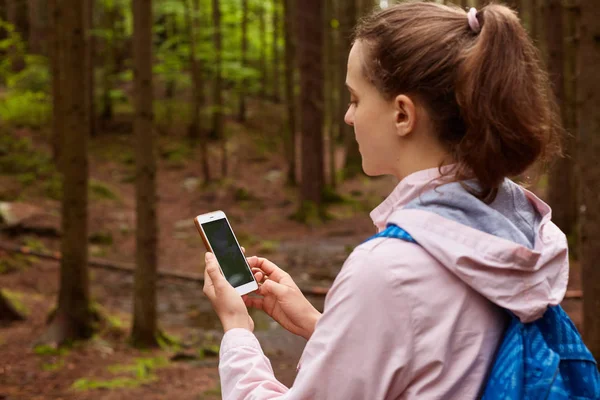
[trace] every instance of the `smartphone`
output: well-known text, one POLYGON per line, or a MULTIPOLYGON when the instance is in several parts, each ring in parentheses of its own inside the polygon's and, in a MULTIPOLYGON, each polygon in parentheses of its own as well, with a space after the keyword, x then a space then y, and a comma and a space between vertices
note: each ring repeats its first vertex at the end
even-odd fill
POLYGON ((224 212, 219 210, 214 212, 200 215, 194 218, 195 224, 201 236, 207 250, 214 254, 226 279, 235 289, 241 295, 247 294, 258 289, 258 285, 236 238, 229 222, 224 212))

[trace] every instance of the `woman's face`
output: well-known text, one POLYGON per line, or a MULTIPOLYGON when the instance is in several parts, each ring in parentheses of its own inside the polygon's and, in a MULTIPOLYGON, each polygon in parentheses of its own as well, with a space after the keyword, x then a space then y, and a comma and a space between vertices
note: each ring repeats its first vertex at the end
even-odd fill
POLYGON ((363 71, 365 53, 361 41, 357 41, 353 46, 349 55, 346 84, 351 94, 351 102, 345 117, 345 122, 354 128, 355 135, 362 158, 362 166, 365 173, 370 176, 375 176, 387 174, 395 174, 395 168, 401 153, 399 148, 400 142, 397 132, 396 122, 397 114, 393 101, 386 100, 372 83, 368 79, 363 71))

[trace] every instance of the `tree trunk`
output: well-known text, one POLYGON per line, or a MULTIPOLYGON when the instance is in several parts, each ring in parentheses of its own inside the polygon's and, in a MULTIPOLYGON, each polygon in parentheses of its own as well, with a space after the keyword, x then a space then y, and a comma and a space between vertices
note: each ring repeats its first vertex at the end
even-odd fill
POLYGON ((95 51, 95 40, 93 32, 94 28, 94 11, 95 0, 84 0, 84 24, 85 28, 86 48, 85 62, 86 78, 87 82, 86 87, 86 101, 87 115, 89 118, 88 123, 91 137, 96 136, 97 132, 96 123, 97 122, 95 110, 95 61, 94 57, 95 51))
POLYGON ((374 1, 372 0, 358 0, 359 2, 359 17, 361 18, 370 14, 374 11, 375 7, 374 1))
MULTIPOLYGON (((20 0, 6 0, 7 16, 7 22, 13 25, 23 42, 27 41, 29 35, 28 18, 27 2, 20 0)), ((25 61, 23 55, 15 46, 13 46, 8 52, 13 54, 9 56, 12 60, 11 65, 12 72, 19 72, 25 68, 25 61)))
POLYGON ((157 347, 156 285, 157 275, 157 256, 158 232, 156 209, 157 198, 156 193, 156 162, 155 133, 153 127, 152 43, 152 2, 147 0, 133 0, 133 16, 134 20, 133 51, 135 97, 135 112, 134 131, 136 139, 136 266, 134 277, 134 311, 131 341, 135 347, 157 347))
POLYGON ((299 40, 300 55, 299 53, 301 84, 301 121, 302 143, 302 172, 300 217, 304 220, 309 220, 322 217, 322 197, 324 186, 323 133, 323 83, 324 79, 323 66, 323 24, 314 21, 322 21, 323 4, 321 0, 304 0, 302 8, 297 10, 297 36, 299 40))
POLYGON ((44 47, 43 24, 41 16, 41 8, 44 4, 38 0, 28 0, 28 8, 29 30, 28 43, 30 52, 36 54, 44 54, 44 47))
POLYGON ((25 320, 25 318, 16 308, 8 298, 6 298, 1 289, 0 292, 0 323, 19 321, 25 320))
POLYGON ((54 162, 59 172, 62 172, 61 158, 63 137, 63 109, 62 98, 63 94, 61 90, 62 83, 62 72, 59 63, 61 59, 62 46, 61 43, 62 38, 60 24, 63 18, 62 13, 63 3, 59 0, 48 0, 48 6, 49 10, 51 31, 50 62, 50 67, 52 75, 52 94, 53 116, 52 153, 54 162))
POLYGON ((117 48, 116 37, 118 11, 113 3, 112 8, 108 8, 104 10, 104 24, 105 28, 113 31, 113 36, 104 40, 104 58, 102 77, 102 101, 100 117, 104 128, 107 123, 113 119, 113 104, 111 96, 111 92, 113 88, 113 81, 117 67, 117 48))
MULTIPOLYGON (((576 187, 575 182, 573 153, 574 137, 570 135, 563 141, 565 157, 556 161, 550 171, 548 189, 548 201, 553 211, 553 220, 564 233, 568 235, 572 233, 575 226, 577 215, 576 187)), ((561 0, 546 0, 544 7, 544 13, 548 59, 548 67, 552 81, 555 95, 561 107, 563 121, 567 121, 567 113, 568 109, 565 100, 564 87, 565 89, 564 72, 563 13, 561 0)))
POLYGON ((7 22, 13 25, 23 41, 27 41, 29 36, 29 22, 28 7, 27 0, 6 0, 6 8, 7 22))
POLYGON ((597 160, 600 153, 600 95, 600 79, 597 72, 597 67, 600 63, 600 11, 595 0, 580 0, 580 41, 578 65, 579 69, 579 144, 578 160, 580 164, 580 199, 582 199, 580 220, 581 234, 581 261, 583 282, 584 310, 584 338, 596 360, 600 360, 600 319, 597 314, 600 309, 600 209, 598 205, 600 198, 600 165, 597 160))
POLYGON ((264 99, 266 98, 267 88, 267 81, 268 77, 267 70, 267 46, 266 39, 267 41, 266 24, 266 11, 264 5, 261 3, 259 3, 258 8, 259 27, 260 43, 260 55, 261 87, 261 98, 264 99))
MULTIPOLYGON (((248 65, 247 55, 248 43, 247 32, 248 34, 248 0, 242 0, 242 12, 241 31, 242 35, 241 40, 241 59, 242 67, 246 68, 248 65)), ((248 80, 244 79, 239 90, 240 94, 240 98, 238 118, 239 122, 246 122, 246 96, 245 92, 247 85, 247 81, 248 80)))
POLYGON ((279 74, 280 66, 279 41, 279 33, 280 29, 279 25, 280 13, 279 0, 273 0, 273 69, 272 79, 273 99, 274 103, 279 103, 281 98, 280 93, 280 72, 279 74))
POLYGON ((293 0, 283 0, 285 25, 284 29, 285 41, 285 91, 287 115, 287 122, 286 149, 288 164, 287 184, 292 185, 296 185, 296 128, 296 101, 294 92, 295 82, 294 78, 295 66, 295 45, 293 23, 294 19, 293 0))
POLYGON ((54 107, 54 118, 59 122, 54 125, 63 129, 63 139, 60 144, 61 152, 59 162, 63 178, 62 209, 62 225, 60 285, 57 310, 45 335, 44 340, 61 344, 73 340, 90 338, 93 332, 89 293, 88 258, 87 240, 88 234, 87 216, 88 192, 88 168, 87 145, 89 134, 89 127, 87 123, 85 64, 81 61, 85 59, 84 10, 81 0, 56 0, 55 17, 55 25, 58 37, 59 56, 56 62, 59 77, 57 90, 62 94, 58 100, 59 107, 54 107))
POLYGON ((221 142, 221 173, 223 178, 227 176, 227 152, 226 139, 224 131, 223 108, 222 83, 222 49, 221 14, 219 0, 212 0, 212 14, 214 34, 215 58, 215 74, 213 106, 214 110, 213 119, 213 128, 214 136, 221 142))
POLYGON ((324 0, 323 24, 324 28, 324 47, 323 51, 324 65, 324 130, 326 137, 328 159, 329 177, 329 184, 333 189, 336 185, 335 166, 335 139, 338 127, 337 120, 337 110, 338 110, 335 93, 339 82, 337 82, 335 72, 339 61, 334 52, 337 47, 333 36, 337 36, 339 29, 333 29, 332 22, 337 14, 336 0, 324 0))
POLYGON ((356 13, 355 2, 351 1, 345 4, 342 8, 340 31, 339 56, 341 61, 340 66, 338 88, 340 95, 339 110, 338 108, 337 118, 339 122, 339 137, 345 141, 346 155, 344 169, 344 179, 355 177, 362 171, 362 160, 357 143, 354 136, 354 129, 345 123, 344 119, 350 99, 349 93, 345 85, 348 57, 351 45, 351 38, 352 30, 356 22, 356 13))

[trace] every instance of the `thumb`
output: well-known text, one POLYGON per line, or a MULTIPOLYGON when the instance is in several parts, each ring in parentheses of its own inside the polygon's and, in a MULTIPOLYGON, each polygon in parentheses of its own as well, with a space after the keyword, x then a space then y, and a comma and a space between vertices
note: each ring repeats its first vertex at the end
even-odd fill
POLYGON ((208 252, 205 256, 206 268, 205 266, 206 271, 212 282, 215 287, 223 285, 226 281, 220 270, 218 262, 216 258, 212 253, 208 252))
POLYGON ((288 289, 287 287, 276 282, 272 280, 266 280, 261 286, 260 290, 260 294, 264 296, 271 295, 275 296, 275 297, 280 299, 285 297, 287 293, 288 289))

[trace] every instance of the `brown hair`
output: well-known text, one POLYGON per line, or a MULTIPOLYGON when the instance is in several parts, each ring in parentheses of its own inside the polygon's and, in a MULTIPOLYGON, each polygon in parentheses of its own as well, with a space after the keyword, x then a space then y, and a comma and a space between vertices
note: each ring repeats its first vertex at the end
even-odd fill
POLYGON ((460 181, 476 178, 481 190, 473 193, 486 202, 492 202, 503 179, 521 174, 538 159, 546 159, 560 152, 561 129, 557 105, 539 53, 513 11, 504 5, 489 4, 476 14, 481 30, 477 32, 470 28, 466 12, 459 8, 428 2, 407 2, 385 9, 363 19, 356 28, 355 39, 367 45, 364 73, 385 97, 391 100, 400 93, 412 95, 427 110, 443 144, 447 147, 456 161, 455 180, 460 181))

